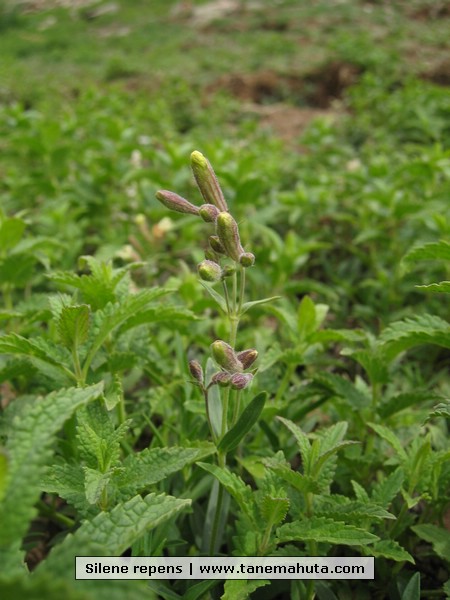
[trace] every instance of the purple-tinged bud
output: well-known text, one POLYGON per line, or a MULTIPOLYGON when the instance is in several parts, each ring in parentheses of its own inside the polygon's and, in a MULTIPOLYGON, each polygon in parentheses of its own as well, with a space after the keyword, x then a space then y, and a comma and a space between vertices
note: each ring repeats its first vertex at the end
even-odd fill
POLYGON ((182 213, 186 213, 190 214, 199 215, 199 208, 188 201, 184 198, 173 192, 165 190, 161 190, 156 193, 156 198, 165 206, 171 210, 182 213))
POLYGON ((236 373, 231 377, 230 382, 232 389, 239 390, 245 389, 251 382, 254 376, 250 373, 242 374, 244 373, 236 373))
POLYGON ((204 381, 203 370, 200 364, 197 360, 192 360, 190 361, 189 362, 189 369, 191 374, 202 386, 204 381))
POLYGON ((228 372, 221 371, 214 374, 211 379, 211 384, 217 384, 222 387, 227 387, 230 383, 231 376, 228 372))
POLYGON ((244 368, 244 369, 248 369, 254 363, 258 356, 258 353, 256 349, 248 349, 237 353, 237 357, 238 359, 242 364, 244 368))
POLYGON ((216 206, 212 204, 203 204, 199 209, 199 213, 202 219, 206 222, 215 222, 217 217, 220 212, 216 206))
POLYGON ((194 151, 191 155, 191 167, 198 187, 206 203, 215 205, 220 211, 227 211, 228 207, 219 184, 216 176, 208 160, 199 151, 194 151))
POLYGON ((216 232, 224 248, 227 255, 236 262, 238 262, 240 257, 244 252, 240 242, 240 238, 237 223, 229 212, 221 212, 218 216, 216 222, 216 232))
POLYGON ((242 266, 246 268, 249 267, 253 266, 255 262, 255 255, 249 252, 244 252, 246 253, 241 254, 239 258, 239 261, 242 266))
POLYGON ((197 267, 200 278, 204 281, 213 282, 220 280, 222 272, 220 265, 215 262, 211 260, 205 260, 199 263, 197 267))
POLYGON ((225 265, 222 270, 222 279, 232 276, 236 271, 236 270, 235 266, 231 265, 225 265))
POLYGON ((243 364, 240 362, 231 346, 222 340, 216 340, 211 346, 213 356, 217 363, 226 371, 230 373, 239 373, 243 371, 243 364))
POLYGON ((225 250, 218 236, 210 236, 209 239, 209 243, 212 249, 217 253, 221 254, 225 254, 225 250))

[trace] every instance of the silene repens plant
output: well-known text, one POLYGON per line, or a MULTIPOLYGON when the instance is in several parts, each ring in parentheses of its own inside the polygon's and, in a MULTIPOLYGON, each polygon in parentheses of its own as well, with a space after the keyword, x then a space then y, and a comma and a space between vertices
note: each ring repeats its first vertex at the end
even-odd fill
POLYGON ((205 203, 198 207, 172 191, 161 190, 156 193, 157 199, 169 209, 177 212, 196 215, 212 226, 214 234, 209 236, 204 260, 198 264, 197 268, 201 283, 210 294, 227 317, 229 331, 227 340, 218 339, 212 342, 205 372, 199 360, 194 357, 189 363, 189 370, 204 399, 207 418, 211 437, 217 448, 217 465, 220 470, 216 471, 213 466, 205 463, 201 465, 218 477, 211 494, 208 509, 202 550, 212 555, 218 551, 227 515, 228 497, 220 473, 226 473, 227 455, 238 447, 244 437, 258 420, 268 396, 264 391, 248 402, 243 401, 245 392, 249 390, 257 370, 254 365, 259 353, 253 348, 239 349, 237 337, 239 323, 243 314, 253 306, 269 302, 276 297, 245 302, 246 270, 255 264, 255 256, 242 246, 238 224, 230 212, 217 178, 208 160, 198 150, 191 153, 191 167, 197 184, 205 203))

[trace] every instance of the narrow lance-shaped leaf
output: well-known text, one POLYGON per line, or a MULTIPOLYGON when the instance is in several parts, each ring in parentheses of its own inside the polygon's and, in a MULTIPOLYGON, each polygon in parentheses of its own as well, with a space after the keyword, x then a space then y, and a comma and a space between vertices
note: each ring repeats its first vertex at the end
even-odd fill
POLYGON ((264 407, 267 397, 267 392, 262 392, 255 396, 243 411, 234 427, 231 428, 224 436, 218 445, 218 450, 226 453, 231 451, 236 448, 244 437, 250 430, 257 421, 264 407))

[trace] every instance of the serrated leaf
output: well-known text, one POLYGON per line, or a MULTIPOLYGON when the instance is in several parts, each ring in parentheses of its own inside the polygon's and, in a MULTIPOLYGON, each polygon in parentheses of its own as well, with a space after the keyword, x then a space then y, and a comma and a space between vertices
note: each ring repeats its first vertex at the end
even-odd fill
POLYGON ((110 512, 102 512, 90 521, 85 521, 74 534, 69 534, 62 543, 54 547, 47 559, 39 564, 34 573, 49 573, 55 576, 66 575, 73 572, 74 557, 80 555, 105 556, 119 556, 137 540, 144 533, 173 517, 191 505, 191 499, 179 499, 163 494, 158 495, 151 493, 144 498, 136 496, 124 503, 117 506, 110 512))
POLYGON ((436 242, 427 243, 423 245, 413 248, 403 257, 402 262, 410 263, 414 263, 418 260, 441 260, 450 261, 450 243, 443 240, 436 242))
POLYGON ((85 478, 85 492, 86 498, 89 504, 94 505, 98 503, 111 478, 111 472, 104 473, 87 467, 84 468, 85 478))
POLYGON ((48 471, 42 478, 42 490, 48 493, 54 493, 72 505, 79 511, 83 513, 88 507, 85 492, 85 478, 82 466, 78 464, 65 463, 63 464, 56 464, 51 466, 48 471))
POLYGON ((393 515, 381 507, 373 503, 368 502, 348 501, 341 504, 335 501, 335 496, 328 496, 323 502, 319 503, 315 510, 315 515, 335 519, 333 520, 343 521, 348 524, 361 525, 367 522, 379 522, 386 519, 396 519, 393 515))
POLYGON ((236 501, 243 512, 252 518, 253 515, 253 508, 252 493, 251 489, 239 476, 225 468, 220 467, 217 465, 199 462, 198 465, 199 466, 213 475, 224 487, 228 492, 236 501))
POLYGON ((422 524, 411 527, 412 530, 422 539, 432 544, 434 552, 443 559, 448 562, 450 561, 450 532, 444 529, 431 524, 422 524))
POLYGON ((379 342, 382 350, 388 358, 393 358, 399 353, 412 347, 424 344, 435 344, 446 348, 450 348, 450 324, 446 321, 436 316, 430 315, 423 315, 416 317, 406 319, 393 323, 382 332, 379 338, 379 342))
POLYGON ((15 333, 11 333, 0 337, 0 354, 9 354, 23 356, 27 357, 32 362, 36 365, 38 369, 49 367, 54 371, 58 371, 60 378, 63 374, 66 380, 75 380, 73 373, 52 356, 46 348, 44 343, 35 339, 27 339, 15 333))
POLYGON ((119 488, 122 497, 127 497, 152 485, 166 478, 171 474, 180 470, 186 466, 215 452, 215 448, 213 444, 206 444, 198 448, 185 448, 181 447, 159 448, 152 448, 146 449, 137 454, 129 455, 125 460, 123 464, 124 469, 119 473, 115 479, 116 484, 119 488))
POLYGON ((144 324, 166 322, 170 323, 179 321, 180 320, 196 320, 198 317, 193 312, 188 309, 173 305, 156 305, 142 311, 134 316, 127 319, 125 323, 120 327, 119 334, 121 334, 137 326, 144 324))
POLYGON ((372 555, 375 557, 381 557, 398 562, 402 562, 406 561, 415 564, 415 562, 412 556, 394 540, 380 540, 371 546, 370 553, 372 555))
POLYGON ((259 508, 263 519, 266 524, 277 525, 282 522, 285 518, 289 509, 290 503, 288 497, 276 497, 266 494, 265 494, 259 504, 259 508))
POLYGON ((314 478, 308 475, 304 475, 296 471, 294 471, 286 465, 274 463, 269 459, 265 459, 264 463, 268 468, 272 470, 280 477, 295 489, 303 493, 307 493, 311 492, 316 494, 320 492, 320 488, 317 482, 314 478))
POLYGON ((450 400, 446 400, 446 401, 435 406, 430 414, 428 415, 427 420, 431 418, 438 417, 443 417, 449 419, 450 419, 450 400))
POLYGON ((305 340, 316 330, 316 310, 313 300, 308 296, 304 296, 301 302, 300 302, 297 314, 297 331, 300 342, 305 340))
POLYGON ((422 404, 431 400, 438 400, 439 396, 427 390, 414 390, 409 392, 401 393, 390 398, 379 407, 378 413, 381 417, 386 418, 391 416, 411 406, 422 404))
POLYGON ((267 392, 261 392, 253 398, 243 411, 234 427, 231 428, 224 436, 218 444, 218 450, 227 453, 235 449, 257 421, 264 407, 267 397, 267 392))
POLYGON ((64 306, 61 311, 57 324, 58 333, 63 344, 69 349, 75 348, 82 344, 87 340, 89 329, 90 309, 88 305, 84 304, 82 305, 64 306))
POLYGON ((353 408, 357 409, 361 409, 367 406, 370 402, 370 398, 360 390, 350 381, 338 375, 326 372, 315 374, 312 381, 335 395, 346 399, 353 408))
POLYGON ((358 501, 365 503, 369 502, 370 500, 366 490, 360 484, 353 480, 352 479, 351 483, 356 497, 358 501))
POLYGON ((237 580, 229 579, 225 581, 224 589, 224 593, 221 597, 221 600, 247 600, 254 591, 259 588, 270 584, 270 580, 237 580))
POLYGON ((247 302, 245 302, 242 306, 241 314, 243 314, 252 308, 256 306, 269 303, 276 300, 280 299, 280 296, 275 296, 267 298, 266 298, 259 300, 247 302))
POLYGON ((298 541, 303 542, 314 541, 318 543, 325 543, 345 545, 363 545, 370 544, 378 540, 378 536, 372 534, 364 530, 342 522, 322 517, 314 517, 305 521, 296 521, 280 526, 277 531, 278 544, 291 541, 298 541))
POLYGON ((388 427, 378 424, 369 422, 368 424, 377 434, 391 445, 397 453, 401 459, 406 460, 407 456, 405 451, 400 440, 388 427))
POLYGON ((48 395, 35 403, 27 413, 21 415, 20 420, 16 420, 6 447, 10 460, 10 475, 5 496, 0 505, 0 521, 2 525, 0 532, 0 546, 6 546, 25 534, 30 520, 35 514, 34 504, 42 490, 40 483, 42 474, 50 454, 50 447, 56 434, 68 418, 81 406, 97 398, 102 391, 102 384, 97 384, 83 388, 72 388, 48 395))
POLYGON ((405 477, 404 470, 399 466, 395 471, 381 481, 376 483, 373 487, 371 495, 372 501, 381 505, 387 508, 400 491, 405 477))
POLYGON ((296 424, 289 420, 282 417, 277 417, 277 419, 283 423, 291 432, 294 436, 297 442, 300 452, 302 459, 304 465, 308 465, 310 461, 311 449, 311 445, 306 435, 296 424))

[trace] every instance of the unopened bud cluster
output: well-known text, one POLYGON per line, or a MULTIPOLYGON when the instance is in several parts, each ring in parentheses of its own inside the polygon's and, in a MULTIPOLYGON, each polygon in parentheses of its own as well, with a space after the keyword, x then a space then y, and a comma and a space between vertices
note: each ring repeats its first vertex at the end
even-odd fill
MULTIPOLYGON (((221 255, 227 257, 245 268, 253 266, 255 259, 253 254, 245 251, 241 244, 238 226, 235 220, 229 212, 227 204, 211 164, 200 152, 194 151, 191 155, 191 167, 197 184, 205 203, 198 207, 176 193, 165 190, 161 190, 156 193, 156 198, 166 207, 176 212, 200 216, 205 222, 214 223, 217 234, 209 237, 209 248, 205 251, 207 262, 215 261, 218 266, 221 255)), ((200 278, 205 281, 214 282, 230 275, 224 272, 218 277, 212 275, 212 267, 199 263, 198 270, 200 278)))
POLYGON ((232 389, 241 390, 246 388, 251 382, 253 378, 253 373, 244 373, 243 371, 251 367, 257 358, 258 352, 254 349, 249 349, 236 353, 230 345, 221 340, 216 340, 211 346, 212 354, 215 360, 222 370, 213 375, 211 383, 223 386, 230 385, 232 389))

